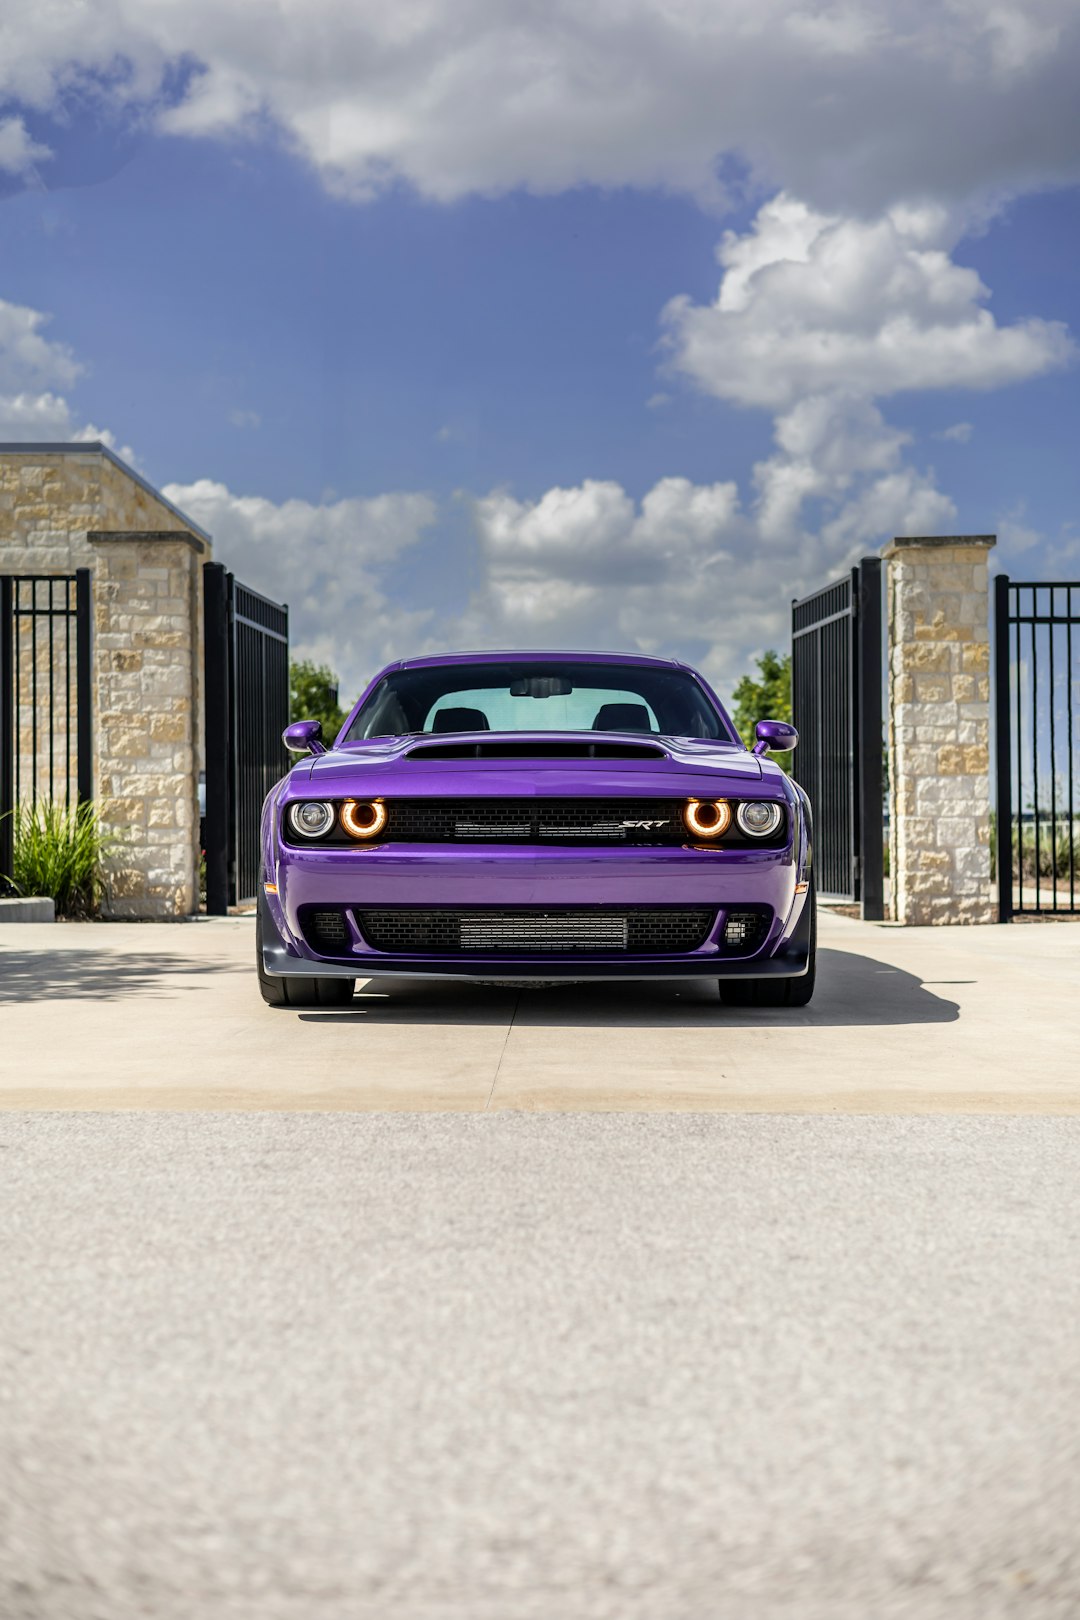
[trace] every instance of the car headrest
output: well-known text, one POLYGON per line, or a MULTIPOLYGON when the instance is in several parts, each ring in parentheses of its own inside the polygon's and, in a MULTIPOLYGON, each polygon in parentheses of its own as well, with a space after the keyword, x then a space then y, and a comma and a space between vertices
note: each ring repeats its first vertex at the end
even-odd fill
POLYGON ((602 705, 594 719, 592 729, 605 731, 628 732, 651 732, 649 712, 644 704, 621 702, 613 702, 602 705))
POLYGON ((491 730, 485 713, 477 708, 465 707, 452 707, 438 711, 434 717, 432 728, 434 733, 481 731, 491 730))

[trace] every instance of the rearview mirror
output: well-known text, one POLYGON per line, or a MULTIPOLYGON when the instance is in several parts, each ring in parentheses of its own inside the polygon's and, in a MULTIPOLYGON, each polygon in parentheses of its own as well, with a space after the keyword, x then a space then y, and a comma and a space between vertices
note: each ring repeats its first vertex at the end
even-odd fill
POLYGON ((290 753, 320 755, 328 752, 322 740, 322 723, 317 720, 305 720, 292 723, 283 731, 282 738, 285 747, 290 753))
POLYGON ((572 694, 573 687, 570 681, 564 677, 558 676, 533 675, 514 679, 510 686, 510 696, 521 697, 525 696, 540 699, 556 696, 568 696, 572 694))
POLYGON ((770 720, 762 720, 756 723, 755 733, 757 740, 752 751, 754 755, 761 755, 767 752, 787 752, 795 749, 798 743, 798 732, 792 725, 782 722, 770 720))

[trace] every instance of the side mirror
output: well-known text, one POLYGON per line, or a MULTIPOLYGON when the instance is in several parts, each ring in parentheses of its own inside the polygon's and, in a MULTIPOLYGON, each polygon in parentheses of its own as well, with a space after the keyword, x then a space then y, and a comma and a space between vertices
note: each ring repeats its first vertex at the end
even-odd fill
POLYGON ((752 751, 754 755, 762 755, 768 752, 787 752, 795 749, 798 743, 798 731, 792 726, 783 722, 768 720, 762 720, 756 723, 755 731, 757 739, 752 751))
POLYGON ((282 738, 285 747, 290 753, 318 755, 328 752, 322 740, 322 724, 317 719, 293 722, 283 731, 282 738))

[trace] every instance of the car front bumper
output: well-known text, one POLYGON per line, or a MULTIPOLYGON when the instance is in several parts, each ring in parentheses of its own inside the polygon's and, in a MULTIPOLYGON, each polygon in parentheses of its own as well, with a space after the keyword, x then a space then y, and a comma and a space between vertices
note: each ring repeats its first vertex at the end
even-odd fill
POLYGON ((792 844, 783 849, 723 851, 690 847, 636 850, 501 847, 383 846, 367 849, 296 850, 278 844, 268 889, 261 894, 264 972, 272 975, 334 977, 417 976, 458 979, 550 979, 799 976, 807 971, 811 939, 805 851, 792 844), (686 954, 645 955, 621 952, 394 954, 373 950, 355 928, 339 955, 317 953, 303 935, 299 911, 308 906, 361 908, 561 909, 697 906, 716 911, 706 942, 686 954), (773 919, 761 948, 743 956, 726 952, 721 939, 728 910, 767 906, 773 919))

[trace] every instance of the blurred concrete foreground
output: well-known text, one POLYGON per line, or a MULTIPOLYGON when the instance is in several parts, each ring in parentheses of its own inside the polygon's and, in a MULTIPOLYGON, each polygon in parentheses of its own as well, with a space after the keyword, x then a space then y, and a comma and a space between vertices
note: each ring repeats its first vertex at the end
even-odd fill
POLYGON ((178 925, 25 925, 0 931, 0 1615, 5 1620, 812 1620, 1071 1620, 1080 1610, 1080 1199, 1080 1085, 1070 1037, 1080 926, 904 930, 825 918, 821 996, 802 1014, 725 1010, 709 986, 585 987, 529 992, 387 982, 362 987, 351 1011, 274 1014, 256 998, 248 919, 178 925))

